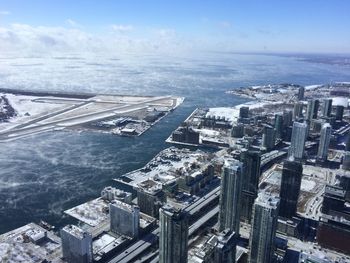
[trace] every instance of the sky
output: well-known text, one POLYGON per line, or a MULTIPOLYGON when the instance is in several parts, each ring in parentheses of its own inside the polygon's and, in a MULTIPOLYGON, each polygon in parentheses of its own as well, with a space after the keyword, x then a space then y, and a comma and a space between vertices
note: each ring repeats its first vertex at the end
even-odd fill
POLYGON ((0 54, 10 52, 21 53, 84 52, 136 52, 177 53, 200 51, 258 52, 335 53, 350 53, 350 1, 344 0, 293 0, 288 1, 272 0, 211 0, 178 0, 174 1, 158 0, 52 0, 0 0, 0 54))

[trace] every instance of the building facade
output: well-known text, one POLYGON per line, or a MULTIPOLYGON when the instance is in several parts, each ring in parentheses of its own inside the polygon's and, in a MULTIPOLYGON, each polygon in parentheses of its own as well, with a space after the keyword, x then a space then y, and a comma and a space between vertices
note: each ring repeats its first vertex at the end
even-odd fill
POLYGON ((322 115, 325 117, 329 117, 331 116, 332 108, 332 99, 325 99, 323 100, 323 104, 322 115))
POLYGON ((160 226, 159 251, 159 263, 183 263, 187 262, 188 252, 188 216, 184 211, 175 209, 175 208, 169 205, 166 205, 160 208, 159 214, 160 226))
POLYGON ((313 119, 317 119, 319 106, 319 100, 315 99, 313 99, 308 101, 306 117, 308 121, 311 121, 313 119))
POLYGON ((73 225, 67 225, 60 231, 62 243, 62 252, 64 260, 69 263, 88 263, 93 262, 92 241, 92 235, 89 233, 84 231, 78 227, 73 225))
POLYGON ((307 131, 308 127, 306 123, 293 122, 293 126, 291 138, 291 144, 289 148, 288 155, 291 158, 293 158, 297 160, 301 160, 303 158, 306 139, 307 137, 307 131))
POLYGON ((280 206, 279 213, 281 217, 287 218, 291 218, 295 215, 297 211, 297 207, 301 184, 303 167, 301 163, 296 161, 288 161, 290 160, 284 162, 283 166, 281 183, 280 194, 280 206))
POLYGON ((275 129, 271 126, 265 126, 263 132, 262 140, 262 144, 263 148, 264 148, 268 151, 272 150, 275 146, 275 129))
POLYGON ((242 177, 242 189, 241 208, 240 215, 242 220, 246 222, 250 222, 251 220, 253 204, 257 196, 259 179, 261 173, 260 169, 261 163, 261 157, 260 152, 248 150, 241 153, 240 159, 243 164, 243 168, 244 174, 242 177))
POLYGON ((239 233, 240 217, 240 206, 242 187, 242 182, 243 168, 242 163, 237 160, 231 158, 227 158, 224 164, 221 179, 220 207, 219 214, 219 231, 222 231, 228 228, 238 234, 239 233))
POLYGON ((328 151, 331 138, 331 134, 332 130, 331 125, 328 123, 326 123, 322 126, 320 140, 318 149, 317 158, 318 160, 322 161, 326 161, 328 156, 328 151))
POLYGON ((253 216, 251 224, 251 232, 249 242, 249 263, 269 263, 273 261, 275 246, 274 247, 278 216, 279 204, 279 198, 271 196, 264 193, 260 193, 257 198, 254 204, 253 212, 253 216))
POLYGON ((218 263, 233 263, 235 262, 236 254, 236 250, 237 238, 234 232, 229 229, 226 229, 218 234, 217 237, 217 243, 215 249, 215 262, 218 263))
POLYGON ((139 227, 140 215, 140 210, 138 206, 127 204, 118 200, 114 200, 110 205, 110 227, 112 232, 127 236, 133 238, 138 238, 139 227))

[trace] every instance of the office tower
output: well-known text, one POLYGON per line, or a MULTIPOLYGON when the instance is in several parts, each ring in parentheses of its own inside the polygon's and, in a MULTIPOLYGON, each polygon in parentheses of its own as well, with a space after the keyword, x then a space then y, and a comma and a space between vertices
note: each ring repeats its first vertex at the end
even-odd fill
POLYGON ((60 231, 62 243, 62 252, 64 260, 69 263, 89 263, 93 261, 92 242, 92 235, 89 233, 84 231, 78 227, 73 225, 67 225, 60 231))
POLYGON ((341 187, 333 185, 326 185, 325 188, 323 195, 323 199, 321 211, 323 214, 327 214, 329 215, 333 213, 334 212, 341 212, 343 211, 345 207, 346 197, 346 190, 341 187))
POLYGON ((139 226, 140 214, 140 210, 138 206, 132 205, 116 200, 112 201, 109 206, 110 212, 110 228, 112 232, 127 236, 132 238, 136 238, 138 236, 139 226))
POLYGON ((317 159, 321 161, 326 161, 328 156, 328 150, 330 142, 331 136, 331 131, 332 129, 330 124, 328 123, 327 123, 322 126, 320 139, 317 156, 317 159))
POLYGON ((283 113, 283 124, 284 128, 286 128, 292 125, 293 121, 293 112, 290 110, 284 110, 283 113))
POLYGON ((225 229, 224 231, 220 232, 217 236, 217 243, 215 249, 215 261, 213 262, 220 263, 234 263, 235 261, 236 252, 237 238, 235 232, 234 232, 229 229, 225 229))
POLYGON ((339 121, 342 121, 343 119, 344 110, 344 106, 340 105, 337 105, 336 108, 336 114, 335 119, 339 121))
POLYGON ((332 108, 332 99, 324 99, 323 102, 323 108, 322 112, 324 117, 329 117, 331 116, 332 108))
POLYGON ((115 188, 110 186, 106 186, 101 192, 101 197, 102 199, 108 201, 106 202, 110 202, 114 200, 117 200, 130 204, 132 203, 132 194, 131 192, 127 192, 120 189, 115 188))
POLYGON ((346 190, 347 194, 347 199, 350 200, 350 172, 345 171, 341 170, 338 170, 336 177, 339 182, 339 186, 346 190))
POLYGON ((221 179, 220 207, 219 216, 219 231, 222 231, 226 229, 229 229, 233 231, 238 235, 239 234, 240 216, 240 205, 242 186, 242 178, 243 172, 242 163, 234 159, 229 159, 227 158, 224 164, 221 179))
POLYGON ((188 218, 187 213, 183 211, 175 208, 170 205, 166 205, 160 208, 159 214, 160 226, 159 251, 159 263, 183 263, 187 262, 188 246, 188 218))
POLYGON ((302 177, 302 173, 303 169, 301 162, 291 161, 288 160, 284 162, 283 166, 281 182, 280 193, 280 205, 279 216, 286 218, 291 218, 295 215, 297 211, 297 207, 298 199, 300 191, 302 177))
POLYGON ((236 125, 232 127, 231 133, 232 137, 237 138, 242 138, 244 135, 244 125, 240 123, 236 124, 236 125))
POLYGON ((343 158, 342 165, 342 169, 349 171, 350 171, 350 151, 346 151, 343 158))
POLYGON ((303 103, 299 102, 295 103, 297 104, 294 104, 293 116, 293 120, 295 120, 299 119, 303 117, 302 113, 303 109, 303 103))
POLYGON ((275 131, 273 127, 271 126, 266 125, 264 128, 263 132, 262 141, 262 146, 268 151, 272 150, 275 146, 275 131))
POLYGON ((249 118, 249 107, 243 106, 241 108, 240 106, 239 114, 239 118, 249 118))
POLYGON ((318 112, 319 106, 319 100, 315 99, 308 101, 307 110, 307 115, 306 113, 307 120, 311 121, 313 119, 317 119, 318 112))
POLYGON ((253 213, 253 218, 251 224, 251 230, 249 242, 249 263, 268 263, 273 262, 273 259, 275 247, 274 245, 278 219, 279 201, 278 197, 271 196, 260 192, 254 204, 253 213))
POLYGON ((260 174, 261 157, 260 152, 256 151, 248 150, 241 153, 240 159, 243 164, 242 188, 241 209, 240 213, 241 219, 246 222, 250 222, 251 220, 252 210, 254 202, 257 196, 258 190, 258 185, 260 174))
POLYGON ((306 123, 293 122, 293 126, 291 138, 291 144, 289 148, 288 155, 291 158, 293 158, 297 160, 301 160, 302 159, 304 155, 304 151, 307 134, 307 131, 308 127, 306 123))
POLYGON ((298 90, 298 100, 303 100, 304 99, 305 87, 300 87, 298 90))
POLYGON ((349 221, 342 216, 334 216, 323 214, 319 219, 317 230, 317 235, 316 239, 318 244, 324 248, 335 250, 348 255, 350 254, 350 248, 349 244, 350 236, 350 225, 349 221))
POLYGON ((284 130, 283 119, 283 115, 279 114, 276 114, 275 117, 275 128, 274 126, 276 133, 276 138, 279 139, 283 138, 284 130))
POLYGON ((311 119, 310 126, 310 132, 318 134, 320 134, 323 124, 327 123, 324 121, 326 120, 320 119, 313 119, 312 121, 311 119))
POLYGON ((347 134, 347 136, 345 144, 345 151, 350 151, 350 130, 347 134))
POLYGON ((139 207, 141 212, 151 216, 155 218, 159 218, 159 210, 166 201, 166 195, 162 188, 162 184, 154 184, 154 182, 149 180, 145 180, 147 181, 140 182, 137 186, 137 203, 139 207))

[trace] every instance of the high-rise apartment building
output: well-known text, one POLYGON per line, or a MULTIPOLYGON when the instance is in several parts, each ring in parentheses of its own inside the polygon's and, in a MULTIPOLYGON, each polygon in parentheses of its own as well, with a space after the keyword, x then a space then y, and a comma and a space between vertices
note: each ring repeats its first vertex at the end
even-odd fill
POLYGON ((323 100, 323 104, 322 115, 325 117, 329 117, 331 116, 332 108, 332 99, 325 99, 323 100))
POLYGON ((159 251, 159 263, 186 263, 188 255, 188 218, 187 213, 182 210, 176 209, 170 205, 166 205, 160 208, 159 214, 160 226, 159 251))
POLYGON ((72 225, 67 225, 60 231, 62 243, 62 252, 64 260, 69 263, 89 263, 93 261, 92 242, 92 235, 76 226, 72 225))
POLYGON ((288 156, 297 160, 301 160, 302 159, 304 155, 304 151, 307 134, 308 127, 306 123, 294 122, 293 125, 291 140, 291 144, 289 148, 288 156))
POLYGON ((281 183, 280 194, 280 208, 279 212, 281 217, 287 218, 291 218, 295 215, 297 211, 297 207, 301 184, 303 167, 301 163, 296 161, 290 161, 288 160, 284 162, 283 166, 281 183))
POLYGON ((112 232, 120 234, 134 238, 138 237, 139 226, 140 214, 140 210, 138 206, 132 205, 122 202, 118 200, 113 200, 115 201, 111 202, 109 207, 110 211, 110 227, 112 232))
POLYGON ((222 231, 226 229, 229 229, 233 231, 237 234, 239 233, 240 217, 240 206, 242 187, 242 182, 243 170, 242 163, 237 160, 231 158, 227 158, 224 164, 221 179, 220 207, 219 214, 219 231, 222 231))
POLYGON ((251 150, 246 150, 241 153, 240 159, 243 164, 242 189, 241 208, 240 215, 242 220, 246 222, 250 222, 251 220, 252 210, 254 202, 257 196, 258 190, 258 185, 260 174, 261 157, 260 152, 251 150))
POLYGON ((279 202, 279 198, 265 194, 266 193, 260 193, 255 201, 253 211, 253 216, 251 224, 251 232, 249 242, 249 263, 268 263, 273 262, 274 251, 276 246, 274 245, 278 219, 279 202))
POLYGON ((331 137, 331 133, 332 129, 330 124, 329 123, 325 123, 322 127, 321 132, 318 150, 317 157, 318 160, 322 161, 326 161, 328 156, 328 151, 331 137))

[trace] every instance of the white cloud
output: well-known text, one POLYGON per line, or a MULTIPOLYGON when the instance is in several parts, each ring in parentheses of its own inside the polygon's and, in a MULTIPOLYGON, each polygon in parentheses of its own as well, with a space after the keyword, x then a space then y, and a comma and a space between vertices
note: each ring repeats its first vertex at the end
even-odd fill
POLYGON ((3 10, 0 10, 0 15, 10 15, 11 13, 11 12, 3 10))
POLYGON ((133 30, 135 28, 131 25, 121 25, 114 24, 110 26, 113 28, 112 29, 117 32, 122 33, 129 32, 133 30))
POLYGON ((134 29, 132 26, 120 25, 114 25, 114 31, 112 32, 97 33, 93 34, 87 32, 81 28, 75 27, 59 27, 33 26, 26 24, 12 24, 6 27, 0 27, 0 44, 2 52, 13 53, 21 55, 33 54, 37 55, 64 52, 99 52, 113 54, 132 52, 135 53, 142 53, 163 52, 167 53, 184 52, 193 48, 193 41, 184 40, 176 34, 175 30, 169 29, 146 29, 142 31, 142 37, 135 34, 131 35, 127 34, 115 34, 115 31, 120 32, 126 32, 134 29))
POLYGON ((82 25, 81 25, 74 20, 72 19, 67 19, 65 22, 72 27, 82 28, 82 25))

